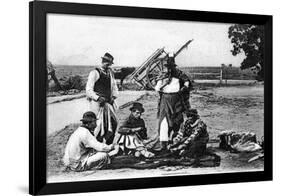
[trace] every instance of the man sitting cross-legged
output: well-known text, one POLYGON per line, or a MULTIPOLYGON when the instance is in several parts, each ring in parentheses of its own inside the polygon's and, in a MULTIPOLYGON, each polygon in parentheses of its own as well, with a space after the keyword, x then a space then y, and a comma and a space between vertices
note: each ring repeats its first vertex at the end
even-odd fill
POLYGON ((83 124, 78 128, 74 132, 70 137, 67 143, 63 160, 64 164, 67 169, 74 171, 82 171, 94 169, 101 169, 105 167, 109 164, 110 160, 110 156, 117 154, 119 147, 118 145, 112 145, 114 144, 109 145, 99 142, 93 134, 96 127, 96 120, 97 120, 96 116, 93 112, 89 111, 89 112, 84 113, 83 117, 81 120, 83 124))
POLYGON ((173 140, 173 144, 170 147, 170 151, 180 156, 182 156, 192 158, 196 158, 201 156, 204 155, 204 154, 206 150, 206 146, 209 139, 209 135, 207 131, 207 127, 205 123, 201 120, 196 109, 191 109, 185 114, 187 115, 187 119, 184 124, 183 123, 177 135, 173 140))

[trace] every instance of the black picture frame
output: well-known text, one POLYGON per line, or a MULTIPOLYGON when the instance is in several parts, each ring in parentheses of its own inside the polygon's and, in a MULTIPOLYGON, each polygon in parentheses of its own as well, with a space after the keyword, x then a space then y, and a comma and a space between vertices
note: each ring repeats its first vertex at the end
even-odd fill
POLYGON ((34 1, 29 3, 29 23, 30 27, 29 38, 30 81, 29 102, 29 123, 30 127, 29 138, 29 162, 29 194, 50 194, 118 190, 147 188, 168 187, 194 185, 241 182, 262 181, 272 180, 272 94, 272 23, 273 17, 268 15, 263 15, 243 14, 179 10, 117 6, 70 3, 54 2, 34 1), (159 177, 136 179, 108 180, 98 181, 91 181, 64 183, 47 183, 46 176, 46 72, 46 15, 49 13, 107 16, 141 18, 160 19, 190 21, 213 22, 252 24, 264 25, 265 29, 265 52, 264 91, 264 131, 265 150, 264 167, 264 171, 221 174, 214 174, 183 176, 159 177))

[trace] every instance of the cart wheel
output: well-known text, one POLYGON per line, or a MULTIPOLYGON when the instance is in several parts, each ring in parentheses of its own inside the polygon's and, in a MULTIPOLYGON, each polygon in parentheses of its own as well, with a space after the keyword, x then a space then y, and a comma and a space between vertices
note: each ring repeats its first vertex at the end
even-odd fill
POLYGON ((147 88, 152 90, 153 89, 155 88, 157 82, 156 80, 159 76, 161 73, 163 69, 163 61, 158 59, 155 60, 155 61, 150 64, 147 68, 146 72, 147 88))

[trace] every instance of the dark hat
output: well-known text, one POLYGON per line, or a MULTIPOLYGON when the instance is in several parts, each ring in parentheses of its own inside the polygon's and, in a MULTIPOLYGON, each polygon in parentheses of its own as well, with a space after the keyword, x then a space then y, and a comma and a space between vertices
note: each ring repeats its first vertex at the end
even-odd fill
POLYGON ((138 102, 134 102, 132 107, 130 108, 131 112, 133 110, 138 110, 142 113, 145 111, 142 104, 138 102))
POLYGON ((166 63, 163 65, 166 66, 168 68, 176 67, 174 54, 171 54, 169 53, 166 58, 166 63))
POLYGON ((198 111, 195 109, 189 109, 186 113, 187 118, 188 117, 191 117, 198 116, 198 111))
POLYGON ((93 122, 91 121, 97 120, 97 118, 95 114, 96 113, 94 113, 90 111, 86 112, 83 114, 83 118, 79 121, 88 122, 93 122))
POLYGON ((110 54, 109 53, 105 53, 103 57, 101 57, 103 62, 108 62, 113 64, 114 57, 110 54))

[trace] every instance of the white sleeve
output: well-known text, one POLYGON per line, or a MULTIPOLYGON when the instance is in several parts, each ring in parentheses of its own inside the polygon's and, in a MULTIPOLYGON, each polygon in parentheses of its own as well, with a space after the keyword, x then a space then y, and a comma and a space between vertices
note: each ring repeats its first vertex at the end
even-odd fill
POLYGON ((161 87, 162 87, 162 80, 158 80, 156 86, 155 85, 155 90, 159 92, 161 87))
POLYGON ((97 101, 97 100, 99 97, 96 93, 95 91, 94 93, 94 87, 95 83, 99 78, 100 77, 98 71, 96 70, 92 70, 94 71, 91 71, 88 77, 87 83, 86 86, 86 96, 89 98, 93 99, 97 101))
POLYGON ((117 83, 115 79, 113 71, 111 71, 111 75, 112 83, 111 81, 112 87, 112 96, 117 97, 118 93, 118 88, 117 83))
POLYGON ((107 152, 111 150, 111 147, 108 145, 104 143, 99 142, 88 130, 85 130, 85 131, 82 137, 82 141, 85 146, 88 147, 92 148, 97 151, 102 152, 107 152))

